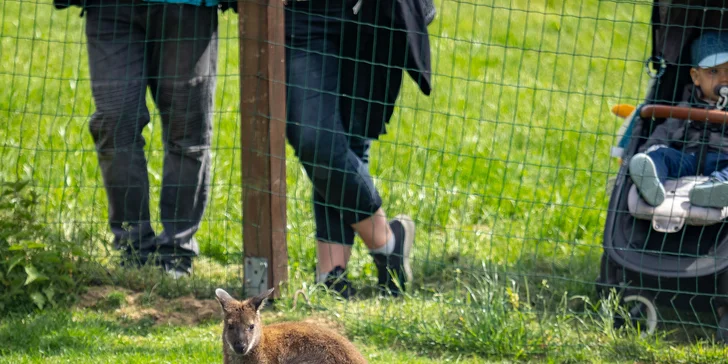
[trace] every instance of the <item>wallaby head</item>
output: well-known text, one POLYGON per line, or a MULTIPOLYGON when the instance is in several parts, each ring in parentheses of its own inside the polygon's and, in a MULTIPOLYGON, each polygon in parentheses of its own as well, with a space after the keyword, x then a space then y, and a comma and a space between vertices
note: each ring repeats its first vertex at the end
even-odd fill
POLYGON ((243 301, 239 301, 230 296, 225 290, 218 288, 215 292, 224 314, 224 323, 223 340, 235 354, 242 355, 246 355, 252 351, 260 342, 262 331, 261 319, 259 314, 269 296, 273 293, 274 288, 243 301))

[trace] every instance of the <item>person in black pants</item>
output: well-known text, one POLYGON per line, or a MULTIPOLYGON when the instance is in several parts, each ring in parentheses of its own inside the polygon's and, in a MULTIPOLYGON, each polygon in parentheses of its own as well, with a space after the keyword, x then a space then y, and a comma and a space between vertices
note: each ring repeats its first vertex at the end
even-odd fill
POLYGON ((194 238, 207 204, 209 185, 211 126, 216 81, 217 50, 218 4, 216 0, 159 1, 151 2, 140 0, 54 0, 57 9, 80 5, 86 18, 85 29, 87 43, 92 94, 96 108, 89 123, 108 200, 108 219, 114 238, 114 246, 122 252, 122 264, 143 265, 149 261, 162 267, 176 278, 191 272, 193 258, 199 254, 199 247, 194 238), (164 147, 164 162, 160 206, 163 231, 157 235, 150 224, 148 175, 142 132, 151 119, 144 99, 148 88, 161 115, 164 147))
POLYGON ((410 0, 358 4, 350 1, 311 0, 307 1, 287 1, 286 10, 287 139, 304 168, 313 185, 313 198, 317 244, 317 280, 349 297, 353 292, 345 271, 356 232, 367 246, 379 271, 378 283, 385 291, 397 295, 401 293, 396 280, 402 288, 412 279, 410 259, 415 237, 415 223, 407 215, 399 215, 388 221, 378 192, 368 171, 368 152, 371 141, 384 133, 401 85, 403 68, 414 67, 408 71, 418 83, 422 92, 429 95, 429 45, 426 26, 428 21, 420 4, 410 0))

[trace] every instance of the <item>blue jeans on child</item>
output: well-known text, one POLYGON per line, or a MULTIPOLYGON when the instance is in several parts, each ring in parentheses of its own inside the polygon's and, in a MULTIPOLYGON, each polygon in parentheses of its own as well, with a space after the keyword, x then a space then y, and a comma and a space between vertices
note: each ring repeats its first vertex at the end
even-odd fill
MULTIPOLYGON (((699 171, 697 171, 698 166, 699 156, 695 154, 686 153, 673 148, 662 147, 655 150, 645 153, 651 158, 655 165, 660 182, 664 184, 665 180, 669 178, 678 178, 686 176, 697 175, 699 171)), ((702 173, 704 175, 712 177, 719 181, 724 182, 728 181, 728 154, 716 153, 706 153, 702 173)))

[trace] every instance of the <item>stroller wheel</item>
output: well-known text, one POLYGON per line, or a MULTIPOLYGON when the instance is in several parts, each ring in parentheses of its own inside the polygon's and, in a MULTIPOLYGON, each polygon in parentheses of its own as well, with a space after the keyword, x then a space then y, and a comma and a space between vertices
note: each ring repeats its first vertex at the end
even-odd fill
POLYGON ((728 314, 724 314, 720 319, 716 335, 718 339, 718 341, 724 344, 728 344, 728 314))
MULTIPOLYGON (((657 310, 651 299, 639 294, 631 294, 623 297, 622 302, 625 304, 629 304, 633 303, 636 304, 629 309, 629 319, 634 326, 639 326, 644 329, 641 333, 642 338, 654 333, 657 325, 657 310), (645 322, 639 322, 643 320, 645 322)), ((615 328, 621 328, 626 323, 624 318, 620 317, 616 317, 614 323, 615 328)))

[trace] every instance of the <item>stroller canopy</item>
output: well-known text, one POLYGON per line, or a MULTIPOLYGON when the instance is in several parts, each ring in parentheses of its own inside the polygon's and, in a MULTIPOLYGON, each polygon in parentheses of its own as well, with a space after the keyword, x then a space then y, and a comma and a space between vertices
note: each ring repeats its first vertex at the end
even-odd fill
POLYGON ((683 53, 702 32, 708 30, 723 30, 728 31, 728 0, 660 0, 654 2, 652 18, 653 36, 653 42, 652 53, 653 57, 660 57, 670 64, 690 64, 689 58, 681 58, 682 53, 689 56, 689 52, 683 53))

